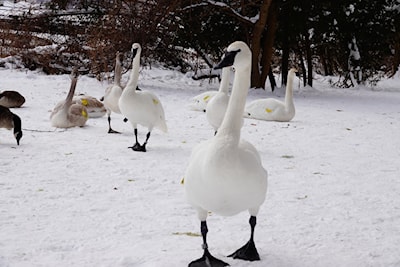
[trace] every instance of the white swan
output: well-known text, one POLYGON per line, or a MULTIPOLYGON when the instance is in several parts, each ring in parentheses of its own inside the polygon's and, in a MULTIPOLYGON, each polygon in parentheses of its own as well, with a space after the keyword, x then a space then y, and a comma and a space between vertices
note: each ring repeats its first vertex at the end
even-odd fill
POLYGON ((87 111, 88 117, 89 118, 98 118, 103 117, 106 113, 106 109, 104 106, 104 104, 94 97, 93 96, 85 95, 78 95, 73 97, 72 101, 73 105, 74 103, 84 105, 87 111))
POLYGON ((208 103, 218 92, 219 91, 206 91, 192 98, 188 106, 191 110, 198 111, 206 112, 206 107, 208 103))
POLYGON ((229 45, 226 55, 216 68, 220 68, 233 65, 235 69, 234 81, 229 103, 222 123, 216 135, 209 140, 201 143, 194 148, 184 178, 185 195, 188 201, 196 210, 201 223, 201 232, 203 239, 204 254, 201 258, 192 262, 189 266, 227 266, 224 262, 215 258, 210 254, 206 240, 207 231, 207 215, 209 211, 225 216, 231 216, 247 209, 250 214, 251 235, 249 242, 230 256, 251 261, 260 259, 253 238, 257 215, 260 207, 265 200, 267 187, 267 171, 263 168, 260 156, 255 147, 248 142, 240 138, 242 123, 242 117, 250 84, 251 66, 251 51, 244 42, 238 41, 229 45))
POLYGON ((293 119, 295 115, 295 108, 293 100, 293 80, 295 75, 296 69, 292 68, 288 74, 287 86, 285 96, 285 101, 283 102, 273 98, 261 99, 255 100, 247 105, 245 109, 244 116, 250 118, 262 120, 271 121, 287 122, 293 119))
POLYGON ((206 106, 206 116, 208 121, 213 128, 216 133, 221 124, 225 114, 226 109, 228 105, 229 99, 228 90, 229 92, 229 85, 230 73, 231 69, 229 68, 223 68, 222 71, 221 80, 218 93, 213 97, 209 100, 206 106))
POLYGON ((18 108, 22 106, 25 102, 25 99, 19 92, 10 90, 8 91, 4 91, 0 93, 0 105, 9 108, 18 108))
POLYGON ((19 145, 21 139, 23 134, 22 132, 21 125, 21 121, 20 117, 9 110, 9 108, 0 105, 0 128, 5 128, 10 130, 13 129, 14 133, 14 137, 15 137, 17 141, 17 145, 19 145))
POLYGON ((104 104, 107 110, 107 116, 109 127, 108 133, 119 133, 119 132, 112 129, 111 124, 111 113, 113 112, 118 114, 122 114, 121 113, 119 106, 119 99, 122 93, 123 89, 122 84, 121 86, 122 68, 122 64, 121 62, 122 58, 122 54, 119 52, 116 53, 116 58, 114 76, 114 84, 108 87, 105 92, 104 99, 104 104))
POLYGON ((133 59, 132 68, 128 82, 121 95, 119 101, 119 105, 122 115, 124 115, 132 125, 134 129, 135 139, 135 144, 131 148, 135 151, 139 151, 146 152, 146 145, 149 139, 152 129, 155 127, 166 133, 167 131, 167 126, 165 120, 164 110, 160 100, 157 96, 150 92, 136 90, 138 82, 139 71, 140 63, 141 47, 138 43, 134 43, 132 46, 133 59), (137 123, 148 128, 148 131, 145 142, 141 145, 139 144, 137 134, 137 123))
POLYGON ((88 118, 88 114, 86 109, 82 104, 72 103, 72 99, 75 91, 78 77, 78 71, 74 68, 71 74, 71 84, 70 89, 66 98, 65 101, 62 101, 56 105, 52 112, 50 116, 51 122, 51 126, 59 128, 68 128, 77 126, 81 127, 84 126, 88 118))

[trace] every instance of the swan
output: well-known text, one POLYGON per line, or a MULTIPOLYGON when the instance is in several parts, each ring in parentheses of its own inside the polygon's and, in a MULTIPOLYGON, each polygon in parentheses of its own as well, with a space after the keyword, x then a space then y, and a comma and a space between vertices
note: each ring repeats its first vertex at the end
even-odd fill
POLYGON ((0 105, 0 128, 5 128, 10 130, 13 129, 14 131, 14 137, 15 137, 17 141, 17 145, 19 145, 21 139, 23 134, 21 127, 21 121, 20 117, 9 110, 9 108, 0 105))
POLYGON ((164 132, 167 132, 167 126, 165 120, 164 110, 160 100, 157 96, 150 92, 141 90, 137 90, 140 63, 141 47, 139 43, 134 43, 131 50, 133 55, 132 68, 129 79, 126 86, 123 91, 119 100, 119 106, 121 113, 132 125, 134 129, 135 139, 135 144, 130 148, 135 151, 146 152, 146 145, 150 137, 151 131, 155 127, 164 132), (141 145, 139 144, 137 134, 137 123, 148 128, 148 131, 145 142, 141 145))
POLYGON ((207 104, 218 92, 219 91, 206 91, 192 98, 188 106, 189 106, 190 109, 196 111, 201 111, 206 112, 206 108, 207 104))
POLYGON ((256 223, 256 217, 260 207, 265 200, 267 188, 267 171, 263 168, 260 156, 255 147, 248 142, 240 138, 243 117, 242 117, 250 84, 251 66, 251 52, 249 48, 244 42, 236 41, 228 46, 224 59, 214 68, 220 68, 233 65, 235 72, 231 96, 223 121, 216 135, 210 139, 199 144, 193 149, 184 178, 185 195, 188 202, 194 207, 201 222, 200 228, 203 239, 203 247, 204 253, 202 257, 190 263, 189 266, 224 266, 228 264, 212 256, 208 249, 208 245, 206 239, 208 230, 206 220, 209 211, 224 216, 232 216, 245 210, 249 211, 251 232, 250 239, 245 245, 229 256, 235 258, 252 261, 260 259, 254 241, 254 231, 256 223))
POLYGON ((215 133, 216 133, 222 122, 229 101, 229 97, 228 92, 229 88, 230 68, 222 68, 222 75, 218 93, 213 97, 209 100, 206 106, 206 115, 207 119, 210 124, 214 129, 215 133))
POLYGON ((59 128, 66 128, 78 126, 80 127, 84 126, 88 118, 88 114, 86 109, 83 105, 75 103, 74 105, 72 102, 73 96, 75 91, 78 77, 78 71, 74 68, 71 74, 71 84, 70 89, 66 98, 65 101, 62 101, 56 105, 52 112, 50 116, 51 122, 51 126, 59 128))
POLYGON ((104 105, 106 108, 107 112, 107 116, 109 127, 108 133, 119 133, 119 132, 112 129, 111 124, 111 113, 113 112, 118 114, 122 114, 121 113, 119 106, 119 99, 122 93, 123 89, 121 85, 122 69, 122 53, 118 52, 116 54, 116 58, 114 74, 114 84, 110 86, 106 89, 105 94, 103 100, 104 105))
POLYGON ((295 75, 296 69, 292 68, 288 74, 288 79, 284 102, 278 100, 273 98, 261 99, 255 100, 251 102, 246 106, 244 114, 245 117, 262 120, 271 121, 288 122, 294 118, 295 114, 295 108, 293 100, 293 80, 295 75))
POLYGON ((84 106, 85 106, 86 110, 87 110, 88 118, 98 118, 103 117, 106 113, 106 109, 104 106, 104 104, 94 97, 93 96, 85 95, 79 95, 73 97, 72 102, 74 104, 80 104, 84 106))
POLYGON ((22 106, 25 102, 25 99, 19 92, 10 90, 8 91, 4 91, 0 93, 0 105, 9 108, 18 108, 22 106))

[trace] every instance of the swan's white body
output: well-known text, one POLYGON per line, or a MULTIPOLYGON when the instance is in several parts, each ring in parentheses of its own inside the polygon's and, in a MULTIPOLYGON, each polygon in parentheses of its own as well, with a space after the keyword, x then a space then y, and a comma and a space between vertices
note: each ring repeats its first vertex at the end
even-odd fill
POLYGON ((286 91, 285 96, 285 101, 283 102, 273 98, 261 99, 256 100, 248 104, 245 109, 244 116, 250 118, 269 121, 274 121, 287 122, 293 119, 295 115, 295 108, 293 100, 293 81, 296 70, 295 69, 291 69, 288 74, 288 78, 286 91))
POLYGON ((148 132, 150 133, 154 127, 164 132, 167 132, 167 126, 165 120, 164 109, 158 97, 152 93, 147 91, 140 91, 136 90, 138 82, 141 48, 139 44, 135 43, 131 47, 137 50, 136 54, 133 60, 131 73, 127 84, 123 91, 119 100, 119 105, 121 113, 126 117, 136 131, 138 124, 148 128, 148 132))
POLYGON ((51 122, 51 126, 59 128, 68 128, 77 126, 81 127, 84 126, 88 118, 88 114, 85 106, 76 103, 72 103, 72 99, 74 94, 78 77, 77 71, 75 69, 72 73, 71 87, 65 100, 58 103, 53 110, 50 116, 51 122))
POLYGON ((220 85, 218 93, 209 100, 206 106, 206 116, 208 121, 213 128, 216 133, 221 124, 225 114, 228 105, 229 99, 228 90, 229 92, 230 67, 222 68, 222 76, 220 85))
POLYGON ((114 74, 114 83, 106 89, 103 103, 107 110, 107 114, 109 117, 112 112, 119 114, 121 113, 119 106, 119 99, 122 93, 123 89, 121 85, 122 67, 120 57, 121 54, 118 51, 116 57, 116 62, 114 74))
POLYGON ((206 112, 206 107, 208 103, 218 92, 219 91, 206 91, 192 98, 188 106, 192 110, 206 112))
POLYGON ((73 97, 72 101, 73 105, 74 103, 83 105, 86 109, 88 114, 88 118, 98 118, 103 117, 106 113, 106 109, 104 105, 104 104, 94 97, 86 95, 79 95, 73 97))
POLYGON ((235 74, 231 97, 223 121, 216 135, 209 140, 201 143, 193 149, 191 157, 185 176, 184 184, 186 197, 188 201, 197 211, 200 220, 205 221, 208 211, 227 216, 231 216, 247 209, 252 216, 257 216, 259 208, 265 199, 267 187, 267 173, 262 165, 260 157, 255 147, 248 142, 240 138, 242 123, 242 117, 250 84, 251 62, 251 51, 244 42, 235 42, 229 46, 228 50, 239 49, 234 62, 235 74))

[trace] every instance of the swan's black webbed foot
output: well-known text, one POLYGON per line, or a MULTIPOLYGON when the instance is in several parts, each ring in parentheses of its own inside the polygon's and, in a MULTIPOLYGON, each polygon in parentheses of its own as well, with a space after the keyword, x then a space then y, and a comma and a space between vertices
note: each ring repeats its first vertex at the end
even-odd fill
POLYGON ((235 252, 228 256, 228 257, 232 257, 235 259, 240 259, 250 261, 255 261, 260 260, 260 258, 257 249, 256 249, 254 241, 251 239, 242 247, 235 252))
POLYGON ((120 132, 116 131, 111 128, 108 130, 108 133, 111 133, 120 134, 120 132))
POLYGON ((146 148, 144 144, 143 146, 138 143, 136 143, 132 146, 127 148, 130 148, 135 151, 142 152, 146 152, 146 148))
POLYGON ((191 267, 220 267, 229 266, 229 264, 223 261, 218 259, 211 255, 207 248, 205 249, 204 250, 204 255, 200 258, 196 260, 191 262, 188 266, 191 267))

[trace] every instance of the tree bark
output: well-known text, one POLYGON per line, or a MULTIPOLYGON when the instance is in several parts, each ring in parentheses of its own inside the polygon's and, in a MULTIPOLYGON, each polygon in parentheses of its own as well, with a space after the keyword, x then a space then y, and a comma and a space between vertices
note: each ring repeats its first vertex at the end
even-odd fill
POLYGON ((306 29, 304 32, 305 48, 306 52, 307 70, 308 70, 307 75, 307 84, 312 87, 313 81, 313 77, 312 73, 313 69, 312 64, 312 57, 310 44, 309 35, 306 29))
MULTIPOLYGON (((266 80, 268 76, 271 78, 270 73, 271 62, 273 51, 273 46, 275 38, 276 31, 278 26, 277 17, 278 9, 274 0, 270 5, 269 12, 267 22, 267 30, 265 35, 263 39, 263 45, 262 43, 263 48, 261 62, 261 80, 260 82, 263 89, 265 86, 266 80)), ((271 87, 273 84, 271 80, 271 87)), ((275 84, 276 87, 275 81, 273 81, 275 84)), ((271 89, 274 90, 274 87, 271 89)))
POLYGON ((269 8, 271 4, 272 0, 264 0, 260 8, 259 18, 255 24, 252 33, 251 45, 252 55, 252 64, 251 83, 251 87, 259 88, 265 86, 261 86, 261 77, 259 65, 260 59, 261 46, 261 42, 264 31, 266 25, 269 12, 269 8))

